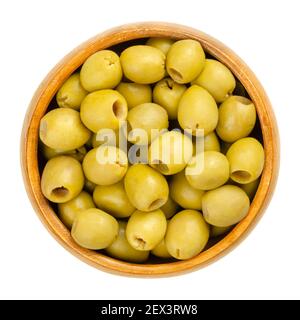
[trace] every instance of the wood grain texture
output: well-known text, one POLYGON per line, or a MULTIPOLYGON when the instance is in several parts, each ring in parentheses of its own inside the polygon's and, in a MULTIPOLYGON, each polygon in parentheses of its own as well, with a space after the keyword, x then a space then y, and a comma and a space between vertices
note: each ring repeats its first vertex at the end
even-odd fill
POLYGON ((25 117, 21 141, 21 161, 24 180, 28 195, 34 208, 42 222, 53 236, 69 251, 82 260, 98 268, 114 273, 135 276, 143 276, 172 275, 205 266, 228 252, 241 242, 256 224, 269 203, 276 183, 279 167, 279 140, 276 120, 269 100, 263 88, 257 78, 245 63, 232 51, 220 42, 204 33, 188 27, 174 24, 155 22, 147 22, 121 26, 102 33, 80 45, 59 62, 46 77, 37 90, 31 102, 25 117), (261 126, 266 156, 264 169, 259 187, 248 214, 230 233, 219 242, 190 260, 159 264, 135 264, 123 262, 93 251, 82 248, 73 241, 69 232, 59 219, 41 192, 37 153, 38 149, 38 129, 40 120, 45 113, 50 102, 63 82, 92 54, 97 51, 127 41, 148 37, 170 37, 176 39, 190 38, 200 41, 204 50, 229 67, 246 89, 257 108, 257 113, 261 126))

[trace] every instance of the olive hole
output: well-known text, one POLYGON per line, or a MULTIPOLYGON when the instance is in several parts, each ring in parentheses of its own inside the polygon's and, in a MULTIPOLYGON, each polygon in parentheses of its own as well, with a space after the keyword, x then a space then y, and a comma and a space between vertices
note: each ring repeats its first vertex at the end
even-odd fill
POLYGON ((176 249, 176 256, 179 260, 180 256, 180 249, 176 249))
POLYGON ((156 160, 152 161, 155 163, 153 166, 160 171, 164 173, 168 173, 169 171, 169 169, 167 165, 160 160, 156 160))
POLYGON ((157 209, 161 207, 165 203, 164 199, 160 199, 160 198, 155 200, 149 205, 148 210, 152 211, 157 209))
POLYGON ((143 239, 139 237, 135 237, 135 240, 137 248, 142 249, 144 249, 146 245, 146 241, 143 239))
POLYGON ((120 167, 126 167, 126 164, 119 161, 116 161, 115 164, 120 167))
POLYGON ((167 87, 171 90, 173 89, 173 84, 174 84, 172 80, 170 79, 166 79, 166 83, 167 87))
POLYGON ((125 108, 123 106, 122 102, 118 100, 117 100, 113 103, 112 108, 113 112, 116 118, 120 120, 124 120, 126 115, 125 114, 125 108))
POLYGON ((238 181, 236 182, 247 183, 251 178, 251 174, 249 172, 242 170, 239 170, 232 172, 231 177, 232 175, 233 180, 238 181))
POLYGON ((103 59, 107 61, 109 66, 114 65, 115 62, 109 57, 107 57, 103 59))
POLYGON ((59 198, 62 198, 67 196, 69 192, 69 190, 63 186, 55 188, 52 191, 52 195, 59 198))
POLYGON ((169 73, 174 80, 177 81, 182 81, 183 77, 181 73, 175 69, 174 68, 170 68, 169 71, 169 73))

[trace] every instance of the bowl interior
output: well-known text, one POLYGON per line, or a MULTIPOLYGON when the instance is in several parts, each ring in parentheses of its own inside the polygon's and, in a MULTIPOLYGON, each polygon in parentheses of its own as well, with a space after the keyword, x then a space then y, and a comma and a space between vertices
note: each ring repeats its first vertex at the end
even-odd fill
POLYGON ((119 272, 134 275, 146 275, 169 274, 186 271, 192 268, 205 265, 234 247, 245 236, 258 220, 269 200, 276 181, 278 166, 276 160, 278 151, 277 147, 276 124, 271 107, 263 89, 254 75, 241 59, 221 43, 207 35, 196 30, 181 26, 168 24, 136 24, 114 29, 99 35, 83 44, 68 55, 50 72, 37 91, 30 105, 25 122, 23 131, 22 158, 24 178, 31 201, 43 223, 61 244, 74 254, 83 260, 99 268, 103 268, 112 272, 119 272), (145 43, 150 36, 178 39, 191 38, 200 41, 207 55, 220 61, 229 67, 237 79, 242 85, 239 90, 245 88, 245 92, 238 91, 234 93, 243 95, 252 99, 256 107, 258 116, 257 124, 251 135, 261 141, 264 145, 266 156, 265 168, 256 194, 251 204, 249 214, 226 235, 210 240, 205 250, 195 257, 185 261, 161 260, 154 257, 146 264, 136 264, 124 262, 107 256, 101 252, 96 252, 82 248, 73 241, 68 230, 59 219, 56 214, 57 209, 55 205, 48 202, 41 193, 40 184, 40 176, 45 162, 38 149, 38 128, 41 117, 48 111, 56 106, 55 94, 64 81, 74 72, 78 70, 87 57, 99 50, 109 48, 120 54, 123 49, 131 45, 145 43))

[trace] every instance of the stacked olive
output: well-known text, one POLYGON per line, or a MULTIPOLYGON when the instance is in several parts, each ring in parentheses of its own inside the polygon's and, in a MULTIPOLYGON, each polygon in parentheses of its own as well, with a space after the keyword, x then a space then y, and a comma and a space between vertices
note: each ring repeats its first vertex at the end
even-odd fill
POLYGON ((47 161, 42 173, 41 188, 45 197, 58 205, 58 216, 70 231, 74 241, 82 247, 94 250, 105 250, 106 254, 118 259, 138 263, 147 261, 150 254, 160 258, 186 260, 198 255, 208 244, 210 238, 222 236, 247 215, 264 167, 264 148, 252 133, 256 122, 256 109, 251 100, 244 96, 233 95, 237 82, 230 70, 221 62, 206 58, 200 42, 188 39, 175 41, 170 39, 150 38, 145 45, 135 45, 124 49, 120 56, 111 50, 101 50, 90 56, 83 64, 80 70, 69 77, 57 92, 56 99, 57 107, 45 114, 40 123, 41 152, 47 161), (129 157, 128 148, 147 151, 147 157, 129 157), (100 136, 103 131, 114 135, 100 136), (127 130, 122 129, 127 122, 127 130))

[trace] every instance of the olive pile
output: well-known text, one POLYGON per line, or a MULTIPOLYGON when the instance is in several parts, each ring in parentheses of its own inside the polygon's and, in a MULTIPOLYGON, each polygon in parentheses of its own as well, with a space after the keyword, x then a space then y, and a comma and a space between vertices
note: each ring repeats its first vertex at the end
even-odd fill
POLYGON ((206 57, 200 42, 188 39, 175 41, 171 39, 150 38, 145 45, 128 46, 120 55, 111 50, 101 50, 90 56, 83 64, 79 72, 72 74, 64 83, 56 94, 57 107, 45 114, 40 122, 41 153, 47 161, 42 173, 41 188, 45 197, 58 205, 58 216, 70 231, 73 238, 81 247, 96 250, 104 249, 108 255, 122 260, 139 263, 147 261, 149 254, 162 258, 189 259, 199 254, 207 245, 209 238, 223 235, 248 214, 250 203, 255 194, 264 165, 264 148, 255 137, 250 136, 256 123, 256 110, 254 104, 244 94, 236 95, 232 92, 243 92, 243 87, 237 82, 229 69, 219 61, 206 57), (99 139, 99 131, 117 132, 112 139, 99 139), (130 157, 128 150, 144 153, 145 157, 130 157), (200 142, 202 149, 196 148, 200 142), (122 130, 125 123, 128 129, 122 130))

